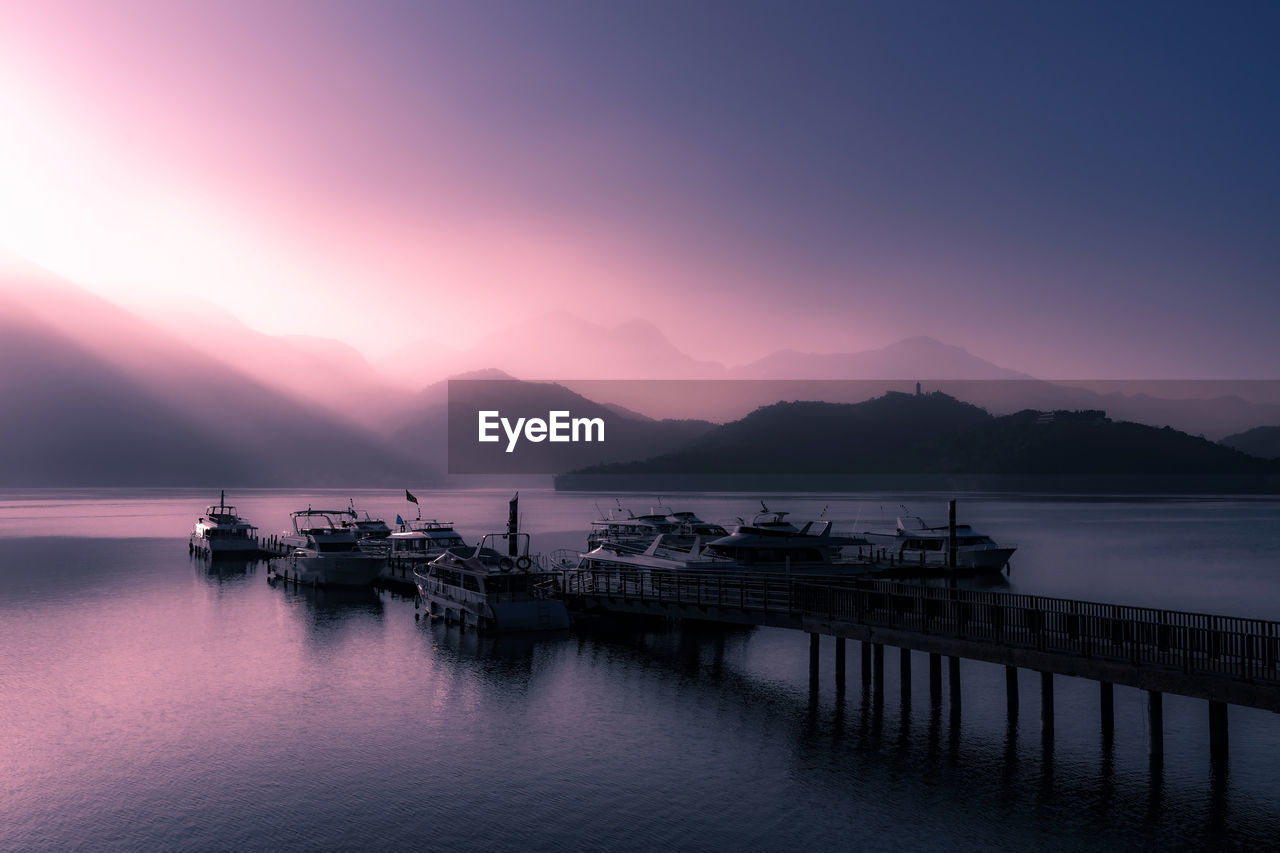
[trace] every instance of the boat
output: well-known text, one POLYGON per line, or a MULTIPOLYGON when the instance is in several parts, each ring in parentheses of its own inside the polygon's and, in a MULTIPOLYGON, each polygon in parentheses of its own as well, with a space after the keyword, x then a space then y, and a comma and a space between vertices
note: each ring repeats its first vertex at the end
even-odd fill
POLYGON ((870 542, 863 537, 835 535, 831 520, 808 521, 800 528, 787 519, 788 512, 771 510, 761 501, 762 511, 754 516, 750 523, 739 523, 729 535, 708 542, 704 549, 708 555, 730 559, 742 570, 847 572, 852 571, 864 572, 870 569, 867 559, 852 553, 850 549, 868 547, 870 542))
POLYGON ((930 526, 919 516, 907 514, 896 518, 896 528, 892 531, 868 531, 863 534, 872 545, 889 551, 900 566, 918 565, 967 573, 1007 573, 1010 559, 1017 546, 1011 543, 998 543, 988 535, 978 532, 970 524, 956 524, 955 529, 955 567, 948 567, 949 525, 930 526))
POLYGON ((346 513, 346 518, 341 520, 341 525, 350 530, 366 549, 370 546, 385 540, 392 534, 392 530, 384 520, 372 518, 366 510, 363 514, 363 519, 360 512, 356 510, 352 499, 346 513))
MULTIPOLYGON (((704 521, 691 511, 674 511, 664 506, 653 506, 648 513, 637 515, 619 504, 607 513, 601 513, 601 517, 592 521, 587 540, 587 551, 606 543, 619 543, 624 545, 645 547, 660 535, 671 535, 682 538, 690 546, 696 536, 706 541, 728 535, 728 531, 721 525, 704 521)), ((669 540, 669 544, 674 544, 676 540, 669 540)))
POLYGON ((199 518, 189 539, 189 552, 204 554, 213 557, 231 556, 244 557, 258 557, 260 547, 256 534, 257 528, 239 516, 236 507, 225 504, 225 490, 222 490, 218 504, 207 506, 203 515, 199 518))
POLYGON ((282 535, 280 541, 289 551, 276 573, 284 572, 286 579, 319 585, 362 586, 370 584, 377 578, 386 562, 385 555, 363 551, 352 528, 343 525, 349 510, 320 510, 309 508, 291 513, 293 530, 282 535))
POLYGON ((492 632, 568 629, 570 622, 565 602, 558 597, 560 573, 537 570, 528 552, 529 534, 487 534, 475 548, 455 547, 446 550, 425 566, 413 571, 419 595, 432 619, 439 618, 492 632), (496 548, 504 539, 507 545, 505 549, 496 548))
POLYGON ((644 546, 651 542, 656 536, 674 530, 674 524, 667 519, 671 511, 667 508, 652 508, 650 512, 639 516, 619 504, 591 522, 591 526, 587 539, 587 550, 589 551, 604 543, 618 543, 644 546))
POLYGON ((436 558, 448 549, 465 547, 465 541, 456 531, 452 522, 443 522, 433 519, 424 519, 420 517, 406 522, 398 517, 397 529, 386 539, 389 549, 388 554, 397 562, 405 561, 426 563, 436 558))

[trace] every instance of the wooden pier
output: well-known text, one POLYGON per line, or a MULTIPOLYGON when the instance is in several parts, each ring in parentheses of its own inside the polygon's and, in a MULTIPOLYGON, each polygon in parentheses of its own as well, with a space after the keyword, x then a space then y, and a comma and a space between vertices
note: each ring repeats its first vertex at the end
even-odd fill
POLYGON ((1163 754, 1162 696, 1167 693, 1207 700, 1211 750, 1216 759, 1227 756, 1227 704, 1234 704, 1280 712, 1280 626, 1278 622, 1007 593, 930 586, 875 579, 745 573, 597 570, 566 572, 563 584, 572 607, 589 612, 633 613, 716 622, 789 628, 810 633, 810 672, 816 682, 820 634, 836 637, 837 678, 843 679, 846 640, 861 641, 863 682, 883 683, 884 645, 898 647, 904 690, 908 690, 912 652, 928 653, 931 702, 941 702, 942 657, 948 657, 950 704, 957 711, 961 702, 960 658, 1004 665, 1006 673, 1006 700, 1011 717, 1017 715, 1019 669, 1039 673, 1042 729, 1052 737, 1054 675, 1065 675, 1098 680, 1101 726, 1109 739, 1114 721, 1113 685, 1119 684, 1147 691, 1149 750, 1153 758, 1163 754))

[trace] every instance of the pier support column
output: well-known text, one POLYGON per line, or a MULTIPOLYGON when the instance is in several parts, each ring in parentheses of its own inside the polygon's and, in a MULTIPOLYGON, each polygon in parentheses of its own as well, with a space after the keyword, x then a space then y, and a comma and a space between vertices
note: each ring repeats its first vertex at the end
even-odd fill
POLYGON ((1148 691, 1148 705, 1149 755, 1154 758, 1163 758, 1163 732, 1162 693, 1158 691, 1148 691))
POLYGON ((1228 719, 1226 703, 1209 701, 1209 708, 1210 746, 1211 758, 1215 760, 1227 759, 1228 753, 1228 719))
POLYGON ((818 677, 819 665, 820 635, 816 633, 810 633, 809 661, 810 675, 811 681, 816 682, 818 677))
POLYGON ((900 690, 901 700, 904 705, 909 705, 911 689, 911 666, 910 649, 904 647, 900 649, 900 690))
POLYGON ((875 691, 879 694, 883 692, 884 676, 884 645, 876 642, 873 646, 873 674, 875 691))
POLYGON ((861 643, 861 676, 864 687, 869 686, 871 682, 871 667, 872 663, 871 650, 872 643, 864 639, 861 643))
POLYGON ((1104 742, 1110 742, 1114 732, 1114 699, 1112 682, 1100 682, 1101 725, 1104 742))
POLYGON ((843 687, 845 682, 846 656, 846 639, 843 637, 837 637, 835 641, 835 654, 836 682, 838 687, 843 687))
POLYGON ((1054 725, 1054 698, 1052 673, 1040 672, 1041 686, 1041 722, 1042 730, 1047 736, 1052 736, 1054 725))
POLYGON ((1006 665, 1006 684, 1007 714, 1009 721, 1015 720, 1018 715, 1019 700, 1018 687, 1018 667, 1011 665, 1006 665))
POLYGON ((960 658, 953 656, 949 656, 948 660, 949 664, 949 669, 948 676, 949 682, 950 704, 953 713, 957 713, 960 709, 961 703, 960 658))
POLYGON ((941 684, 942 680, 941 661, 941 656, 937 653, 929 653, 929 678, 930 700, 932 706, 939 706, 941 703, 941 684))

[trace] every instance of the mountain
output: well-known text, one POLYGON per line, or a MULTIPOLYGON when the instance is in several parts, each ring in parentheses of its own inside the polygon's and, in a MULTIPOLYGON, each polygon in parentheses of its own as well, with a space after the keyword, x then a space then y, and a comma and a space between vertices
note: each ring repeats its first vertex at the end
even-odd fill
POLYGON ((1048 488, 1067 483, 1080 484, 1083 476, 1137 487, 1206 489, 1217 483, 1232 488, 1274 489, 1280 485, 1280 466, 1172 429, 1109 420, 1102 411, 1022 411, 1001 417, 937 391, 929 394, 890 393, 861 403, 781 402, 758 409, 746 417, 710 431, 676 451, 639 461, 581 469, 557 481, 558 487, 590 487, 590 475, 786 475, 877 475, 884 487, 931 478, 939 483, 956 482, 955 476, 988 476, 986 487, 999 487, 999 481, 1048 488))
POLYGON ((7 367, 0 375, 0 486, 138 485, 265 486, 387 485, 429 475, 425 467, 388 448, 375 435, 338 419, 324 409, 277 391, 205 354, 110 303, 30 268, 0 274, 0 359, 7 367))
POLYGON ((701 420, 655 420, 614 405, 594 401, 555 383, 520 381, 498 371, 482 371, 431 385, 420 394, 417 412, 405 416, 391 435, 392 445, 408 449, 426 459, 447 459, 450 474, 503 473, 551 473, 569 468, 664 453, 712 429, 715 425, 701 420), (605 423, 604 441, 554 443, 525 441, 517 444, 519 452, 506 452, 509 440, 500 428, 493 433, 501 438, 492 444, 478 442, 478 412, 497 411, 512 424, 519 418, 548 418, 550 412, 570 412, 573 418, 600 419, 605 423))
POLYGON ((465 351, 452 351, 428 340, 409 346, 378 362, 378 367, 402 377, 420 376, 438 378, 486 368, 498 369, 522 379, 554 380, 563 379, 618 379, 711 378, 724 376, 724 367, 718 363, 695 360, 675 347, 656 326, 645 320, 633 319, 611 326, 591 323, 566 312, 557 311, 496 330, 465 351))
POLYGON ((1276 460, 1280 458, 1280 426, 1262 426, 1240 433, 1227 436, 1219 441, 1223 445, 1260 458, 1276 460))
POLYGON ((208 303, 192 305, 185 304, 154 309, 146 318, 206 356, 224 363, 281 394, 325 408, 337 418, 368 427, 379 424, 403 401, 403 392, 376 370, 355 347, 331 338, 300 335, 270 335, 254 330, 220 306, 208 303))
POLYGON ((869 380, 1008 379, 1031 379, 1028 375, 1004 368, 973 355, 960 347, 946 344, 929 337, 920 336, 907 338, 879 349, 848 353, 807 353, 789 349, 778 351, 750 364, 734 368, 729 372, 736 378, 767 379, 865 379, 869 380))

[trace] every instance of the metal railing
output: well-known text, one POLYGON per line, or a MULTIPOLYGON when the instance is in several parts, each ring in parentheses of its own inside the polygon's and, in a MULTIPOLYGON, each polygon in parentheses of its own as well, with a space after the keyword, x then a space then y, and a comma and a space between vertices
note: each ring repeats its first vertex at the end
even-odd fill
POLYGON ((797 618, 814 618, 1036 650, 1257 681, 1280 682, 1280 622, 1010 593, 971 590, 856 577, 785 574, 596 569, 564 572, 564 594, 643 602, 648 604, 730 608, 762 614, 784 614, 797 618))

